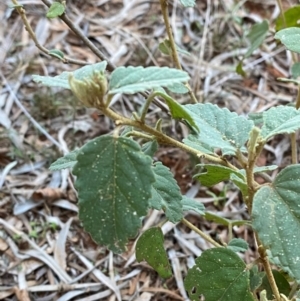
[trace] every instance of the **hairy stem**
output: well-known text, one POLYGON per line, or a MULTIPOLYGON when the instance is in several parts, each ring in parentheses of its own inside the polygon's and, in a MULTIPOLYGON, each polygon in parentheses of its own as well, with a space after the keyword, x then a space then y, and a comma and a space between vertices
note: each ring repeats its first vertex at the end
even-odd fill
MULTIPOLYGON (((182 70, 182 69, 179 58, 174 39, 171 26, 169 20, 168 0, 160 0, 160 3, 162 11, 164 21, 167 33, 171 48, 172 56, 174 62, 177 69, 182 70)), ((198 102, 189 84, 187 83, 186 82, 186 86, 189 91, 189 94, 193 103, 198 103, 198 102)))
POLYGON ((196 227, 194 225, 184 218, 180 221, 183 223, 192 230, 194 231, 198 234, 204 239, 216 247, 222 247, 222 245, 221 245, 214 240, 208 235, 206 234, 202 231, 196 227))

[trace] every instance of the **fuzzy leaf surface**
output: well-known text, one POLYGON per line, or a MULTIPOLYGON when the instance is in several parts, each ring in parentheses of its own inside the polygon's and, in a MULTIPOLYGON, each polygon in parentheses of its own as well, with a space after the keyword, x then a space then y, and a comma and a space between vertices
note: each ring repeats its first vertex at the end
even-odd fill
POLYGON ((71 72, 64 71, 59 75, 54 77, 48 76, 33 75, 32 77, 35 82, 40 83, 46 86, 53 87, 59 87, 67 89, 70 89, 69 80, 69 74, 73 74, 74 78, 78 80, 82 80, 89 77, 93 75, 94 72, 99 71, 105 71, 107 64, 106 60, 102 62, 85 66, 71 72))
POLYGON ((110 81, 109 86, 109 94, 124 93, 131 94, 161 87, 166 87, 171 86, 177 83, 183 83, 189 81, 189 76, 186 72, 176 69, 165 67, 149 67, 145 68, 141 67, 134 67, 131 66, 127 67, 120 67, 112 72, 110 81))
POLYGON ((181 4, 185 7, 194 7, 195 5, 195 0, 180 0, 181 4))
POLYGON ((164 241, 164 237, 161 228, 155 227, 147 230, 141 235, 137 242, 136 247, 136 256, 138 263, 144 260, 163 278, 168 278, 172 276, 172 272, 168 257, 163 245, 164 241))
POLYGON ((227 248, 228 248, 235 252, 245 252, 248 248, 249 247, 247 242, 245 240, 238 238, 234 238, 228 243, 227 248))
POLYGON ((249 40, 251 45, 246 54, 245 55, 246 58, 250 56, 263 42, 264 41, 268 31, 269 27, 268 23, 265 19, 263 22, 259 23, 256 24, 252 26, 251 30, 247 36, 248 40, 249 40))
POLYGON ((300 53, 300 46, 299 42, 300 32, 300 28, 296 27, 289 27, 291 28, 286 28, 279 31, 274 35, 275 39, 279 39, 280 40, 282 44, 284 44, 287 49, 295 52, 300 53))
POLYGON ((293 78, 296 79, 300 76, 300 62, 297 62, 293 64, 291 68, 291 73, 293 78))
POLYGON ((143 143, 142 150, 146 155, 147 155, 151 157, 153 157, 156 152, 158 149, 158 144, 156 140, 151 140, 153 141, 149 141, 144 144, 143 143))
POLYGON ((105 245, 114 252, 119 253, 124 251, 127 240, 135 236, 141 225, 141 217, 145 216, 149 207, 148 201, 151 197, 152 182, 156 181, 151 167, 152 163, 151 158, 142 152, 139 145, 130 138, 107 136, 101 136, 89 142, 82 147, 77 157, 77 163, 74 167, 73 172, 77 177, 75 184, 79 197, 79 217, 86 231, 90 233, 92 237, 98 244, 105 245))
POLYGON ((245 178, 243 174, 238 171, 236 171, 227 167, 221 165, 209 164, 200 164, 196 166, 199 166, 204 167, 205 171, 199 174, 194 175, 194 178, 196 178, 200 181, 202 185, 209 187, 217 184, 223 181, 231 179, 230 178, 231 174, 235 174, 238 177, 243 181, 245 182, 245 178))
POLYGON ((196 134, 191 134, 187 136, 189 137, 183 139, 184 144, 185 144, 193 148, 206 154, 209 154, 214 155, 214 149, 210 147, 209 146, 202 143, 199 139, 196 134))
POLYGON ((254 197, 252 216, 253 227, 257 232, 262 244, 269 249, 272 257, 277 264, 300 283, 300 230, 299 232, 300 224, 300 164, 295 164, 287 167, 280 172, 271 186, 264 186, 258 190, 254 197))
POLYGON ((254 300, 250 290, 249 272, 246 268, 245 263, 241 260, 237 254, 230 250, 225 248, 214 248, 204 251, 196 260, 195 266, 189 270, 186 278, 184 282, 186 290, 188 291, 190 299, 194 301, 200 301, 203 294, 205 301, 252 301, 254 300))
POLYGON ((51 170, 58 170, 70 168, 73 168, 77 161, 77 156, 80 150, 81 149, 78 149, 74 150, 65 155, 65 156, 58 159, 54 162, 53 162, 49 168, 51 170))
MULTIPOLYGON (((249 134, 253 126, 253 122, 226 109, 222 109, 215 105, 207 103, 208 104, 190 104, 184 106, 189 112, 194 121, 200 130, 199 135, 192 135, 197 137, 201 144, 209 146, 211 148, 221 149, 223 155, 234 155, 237 149, 244 147, 245 142, 248 140, 249 134)), ((183 143, 187 143, 185 139, 183 143)))
POLYGON ((169 221, 175 223, 180 221, 183 217, 182 202, 181 204, 182 197, 179 186, 177 184, 170 169, 165 166, 160 162, 156 162, 153 167, 153 171, 155 176, 155 183, 153 183, 152 192, 152 196, 149 202, 150 206, 155 209, 160 210, 164 210, 165 214, 169 221))
POLYGON ((267 140, 274 136, 278 134, 287 133, 292 133, 300 128, 300 111, 290 106, 277 106, 279 107, 274 107, 267 111, 263 113, 263 117, 264 123, 261 132, 262 137, 267 140))
POLYGON ((201 215, 205 215, 205 206, 200 202, 193 199, 189 198, 185 196, 183 196, 181 202, 183 207, 183 211, 193 211, 201 215))
POLYGON ((263 277, 264 277, 265 273, 266 272, 259 272, 258 267, 257 265, 254 265, 250 271, 250 288, 252 292, 254 292, 261 286, 263 277))
POLYGON ((285 28, 294 27, 299 27, 300 5, 295 5, 284 12, 284 21, 281 15, 280 14, 276 21, 276 31, 278 31, 285 28))

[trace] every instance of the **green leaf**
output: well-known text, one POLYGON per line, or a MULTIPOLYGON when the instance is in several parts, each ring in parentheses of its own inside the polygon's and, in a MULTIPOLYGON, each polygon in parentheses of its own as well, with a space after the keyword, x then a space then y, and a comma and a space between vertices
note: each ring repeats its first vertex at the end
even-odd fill
POLYGON ((58 170, 70 168, 73 168, 74 166, 77 162, 77 156, 80 151, 80 149, 77 149, 70 152, 66 155, 65 156, 60 158, 54 162, 53 162, 49 168, 51 170, 58 170))
POLYGON ((162 231, 160 227, 154 227, 156 228, 151 228, 145 231, 140 237, 137 242, 136 247, 136 256, 138 263, 144 260, 163 278, 168 278, 172 276, 172 272, 166 251, 165 250, 163 245, 164 239, 162 231))
POLYGON ((221 216, 218 214, 208 211, 206 211, 204 216, 206 220, 212 221, 216 223, 221 225, 228 226, 230 225, 233 226, 237 225, 238 226, 244 225, 249 223, 248 221, 244 220, 230 220, 221 216))
POLYGON ((251 45, 245 55, 245 58, 249 57, 255 50, 259 48, 259 46, 263 43, 268 32, 269 26, 267 21, 265 19, 263 22, 253 25, 247 37, 250 42, 251 45))
POLYGON ((202 185, 209 187, 210 187, 219 183, 226 180, 229 180, 231 174, 234 174, 241 179, 241 180, 246 181, 244 175, 238 171, 232 169, 221 165, 209 164, 199 164, 196 166, 204 167, 206 171, 198 174, 194 175, 194 178, 196 178, 200 181, 202 185))
MULTIPOLYGON (((276 270, 272 270, 273 275, 277 286, 280 293, 286 295, 284 296, 288 296, 291 290, 290 285, 286 278, 278 271, 276 270)), ((262 284, 260 288, 262 290, 266 290, 268 300, 273 300, 273 293, 267 277, 266 275, 265 275, 262 280, 262 284)))
POLYGON ((265 166, 255 167, 253 172, 255 173, 253 174, 258 173, 270 171, 276 170, 279 167, 276 165, 272 165, 268 166, 265 166))
POLYGON ((123 93, 132 94, 139 92, 145 91, 149 89, 154 89, 160 87, 166 87, 171 86, 177 83, 183 83, 188 81, 189 77, 187 73, 183 71, 177 69, 173 69, 166 67, 150 67, 144 68, 140 66, 136 67, 128 66, 130 67, 120 67, 116 69, 112 72, 110 81, 109 86, 109 94, 123 93))
POLYGON ((156 140, 151 140, 153 141, 149 141, 144 144, 143 143, 142 150, 146 155, 147 155, 151 157, 153 157, 158 149, 158 144, 156 140))
MULTIPOLYGON (((252 121, 248 120, 244 117, 240 116, 233 112, 231 112, 227 109, 222 109, 215 105, 207 103, 208 104, 190 104, 184 106, 188 111, 196 124, 200 130, 200 133, 196 136, 202 145, 206 145, 212 148, 221 149, 223 155, 235 155, 237 149, 243 148, 246 141, 248 140, 249 134, 254 125, 252 121)), ((185 144, 186 140, 184 140, 185 144)))
POLYGON ((46 76, 33 75, 32 77, 35 82, 40 83, 41 83, 46 86, 52 87, 54 86, 63 88, 68 89, 70 89, 69 80, 69 74, 73 74, 74 78, 78 80, 82 80, 84 79, 92 76, 94 72, 101 71, 105 71, 107 63, 106 61, 102 61, 102 62, 90 65, 88 65, 73 71, 74 72, 66 72, 68 71, 63 72, 59 75, 54 77, 46 76))
POLYGON ((284 12, 284 21, 283 18, 281 15, 277 18, 276 23, 276 31, 278 31, 285 28, 294 27, 299 27, 300 6, 299 5, 295 5, 284 12))
POLYGON ((186 290, 188 291, 190 299, 194 301, 202 300, 202 295, 205 299, 205 301, 253 301, 254 299, 250 291, 249 284, 249 273, 244 262, 239 257, 236 253, 226 248, 215 248, 204 251, 196 260, 196 264, 193 268, 189 270, 186 278, 184 282, 186 290))
POLYGON ((278 134, 288 133, 292 133, 300 128, 300 111, 290 106, 278 106, 270 109, 264 112, 263 115, 264 123, 261 132, 262 137, 267 140, 274 136, 278 134))
POLYGON ((260 188, 257 192, 254 197, 252 216, 253 227, 257 232, 260 239, 265 248, 269 248, 272 258, 276 259, 276 263, 300 283, 300 257, 299 253, 300 247, 300 207, 299 203, 300 197, 300 164, 295 164, 287 167, 280 172, 271 186, 265 186, 260 188))
POLYGON ((227 248, 230 249, 235 252, 245 252, 249 248, 248 243, 244 240, 240 238, 234 238, 228 243, 227 248))
POLYGON ((300 62, 295 62, 297 63, 294 63, 291 69, 291 73, 293 78, 296 79, 299 77, 300 77, 300 62))
POLYGON ((275 39, 279 39, 280 40, 282 44, 284 44, 287 49, 295 52, 300 53, 300 45, 299 41, 300 33, 300 28, 295 27, 291 27, 289 28, 283 29, 279 31, 275 34, 275 39))
POLYGON ((246 77, 246 73, 243 69, 243 61, 240 61, 236 68, 236 73, 244 77, 245 75, 246 77))
POLYGON ((149 207, 148 201, 151 197, 152 184, 155 180, 152 168, 152 162, 151 158, 143 153, 137 143, 129 138, 124 137, 102 136, 89 142, 82 147, 77 157, 77 163, 74 167, 73 172, 77 177, 75 184, 79 197, 79 216, 86 231, 90 233, 93 239, 99 244, 105 245, 111 250, 118 253, 124 251, 127 240, 135 236, 141 225, 141 217, 145 216, 149 207))
POLYGON ((263 277, 264 277, 265 273, 266 272, 259 272, 258 270, 258 266, 256 265, 254 265, 250 271, 250 288, 252 292, 254 292, 261 286, 263 277))
POLYGON ((209 154, 214 155, 213 148, 210 147, 204 144, 200 141, 196 135, 192 134, 189 134, 187 138, 183 139, 184 144, 185 144, 193 148, 206 154, 209 154))
POLYGON ((171 85, 166 88, 173 93, 180 94, 185 94, 189 92, 188 88, 183 84, 181 83, 176 83, 178 84, 171 85))
POLYGON ((65 59, 64 58, 64 53, 61 51, 57 49, 53 49, 49 51, 48 54, 61 60, 65 59))
POLYGON ((252 120, 254 122, 255 126, 261 126, 263 123, 263 112, 260 112, 256 113, 250 113, 248 116, 249 120, 252 120))
POLYGON ((194 7, 195 5, 195 0, 180 0, 181 4, 185 7, 194 7))
POLYGON ((62 15, 65 11, 65 7, 62 3, 58 2, 53 2, 48 10, 48 11, 46 15, 47 18, 52 19, 50 18, 55 18, 62 15))
MULTIPOLYGON (((166 55, 172 55, 172 50, 170 41, 167 39, 166 39, 159 43, 159 47, 158 47, 161 52, 166 55)), ((190 53, 181 48, 176 45, 175 45, 177 52, 182 54, 190 56, 190 53)))
MULTIPOLYGON (((248 186, 246 180, 246 178, 242 178, 233 173, 230 174, 230 179, 240 190, 244 196, 247 196, 248 194, 248 186)), ((239 171, 242 173, 242 170, 239 171)))
POLYGON ((194 211, 199 214, 201 215, 205 215, 205 206, 200 202, 193 199, 189 198, 185 196, 183 196, 182 199, 181 204, 182 202, 183 211, 194 211))
POLYGON ((180 190, 170 170, 160 162, 156 162, 153 167, 153 171, 155 176, 155 183, 153 183, 152 193, 152 197, 149 202, 150 206, 158 210, 164 210, 165 214, 169 221, 175 223, 180 221, 183 217, 183 213, 181 201, 182 197, 180 190))

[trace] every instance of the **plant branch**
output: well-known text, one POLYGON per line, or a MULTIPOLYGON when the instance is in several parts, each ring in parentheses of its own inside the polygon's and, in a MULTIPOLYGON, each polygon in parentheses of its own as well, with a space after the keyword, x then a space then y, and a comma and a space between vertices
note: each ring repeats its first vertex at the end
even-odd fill
MULTIPOLYGON (((182 70, 182 66, 181 65, 176 47, 176 46, 172 32, 172 29, 169 20, 168 1, 169 0, 160 0, 160 3, 164 21, 167 33, 171 48, 172 56, 174 62, 177 69, 182 70)), ((193 103, 198 103, 198 102, 189 84, 190 83, 186 83, 186 86, 189 91, 189 94, 193 103)))
POLYGON ((180 221, 183 223, 192 230, 196 232, 198 234, 204 239, 216 247, 222 247, 222 245, 221 245, 214 240, 208 235, 206 234, 191 223, 187 220, 184 218, 180 221))
POLYGON ((42 52, 53 57, 58 58, 64 63, 67 64, 69 63, 78 65, 83 66, 87 65, 88 63, 84 61, 73 59, 66 56, 62 57, 55 56, 51 54, 50 50, 47 49, 47 48, 40 44, 29 22, 27 18, 25 9, 19 4, 17 0, 12 0, 16 10, 20 16, 29 35, 33 41, 36 47, 42 52))
POLYGON ((291 152, 292 160, 292 164, 297 164, 298 162, 297 148, 296 133, 292 133, 290 134, 291 144, 291 152))
MULTIPOLYGON (((68 26, 82 41, 99 59, 103 61, 107 61, 107 69, 111 72, 116 68, 114 64, 112 64, 108 58, 90 41, 80 29, 80 28, 76 26, 73 22, 65 13, 58 17, 65 22, 68 26)), ((51 2, 48 0, 41 0, 47 7, 51 7, 51 2)))

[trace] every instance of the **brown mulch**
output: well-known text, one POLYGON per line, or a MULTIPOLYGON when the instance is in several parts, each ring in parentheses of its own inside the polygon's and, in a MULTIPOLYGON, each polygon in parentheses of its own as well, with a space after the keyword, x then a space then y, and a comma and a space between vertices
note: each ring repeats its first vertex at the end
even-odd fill
MULTIPOLYGON (((102 134, 110 132, 113 128, 112 122, 95 110, 84 108, 69 92, 43 87, 32 82, 31 74, 54 75, 66 70, 73 70, 79 66, 63 63, 40 52, 31 40, 17 12, 9 8, 10 1, 0 1, 0 76, 1 80, 0 105, 0 300, 33 300, 37 301, 56 300, 63 301, 78 300, 188 300, 182 284, 188 268, 193 266, 195 258, 211 246, 183 225, 164 224, 165 244, 174 273, 171 279, 163 280, 145 263, 140 264, 135 261, 134 242, 130 242, 126 253, 117 255, 94 243, 88 234, 84 232, 78 219, 77 194, 73 186, 73 176, 69 171, 49 172, 49 165, 63 154, 102 134)), ((276 43, 270 33, 263 46, 243 62, 247 76, 243 78, 235 73, 235 68, 247 47, 245 34, 253 24, 267 18, 272 25, 279 13, 275 0, 247 1, 245 6, 236 6, 236 11, 232 13, 234 1, 208 1, 198 1, 195 8, 184 9, 178 1, 170 1, 170 18, 177 45, 191 54, 179 56, 183 67, 191 76, 191 85, 198 99, 228 108, 240 114, 263 111, 275 105, 292 103, 298 91, 293 85, 277 81, 276 77, 289 77, 289 69, 292 63, 291 57, 282 46, 276 43)), ((159 52, 158 45, 166 36, 158 1, 130 0, 79 0, 67 2, 67 14, 94 44, 117 66, 172 66, 171 59, 159 52)), ((208 190, 192 180, 194 158, 176 149, 163 147, 155 156, 171 169, 183 192, 205 204, 206 208, 228 218, 240 219, 247 218, 247 212, 236 189, 223 183, 208 190)), ((28 20, 34 31, 40 44, 49 49, 60 49, 70 58, 92 63, 98 62, 99 58, 81 42, 60 19, 49 20, 45 17, 46 7, 40 0, 19 0, 26 10, 28 20)), ((290 162, 289 139, 282 136, 269 143, 260 159, 261 164, 276 164, 282 167, 290 162)), ((193 213, 188 213, 187 218, 199 228, 224 242, 228 242, 228 229, 203 220, 193 213)), ((138 110, 143 100, 141 96, 118 96, 113 101, 113 108, 127 116, 138 110)), ((180 139, 187 135, 186 129, 180 125, 171 123, 160 109, 153 104, 150 108, 149 122, 155 122, 159 115, 163 117, 170 135, 180 139)), ((160 212, 151 211, 145 220, 143 230, 159 223, 164 215, 160 212)), ((234 227, 233 234, 252 243, 250 230, 246 227, 234 227)), ((256 254, 250 249, 243 257, 249 263, 256 254)), ((180 96, 179 102, 188 102, 187 96, 180 96)))

